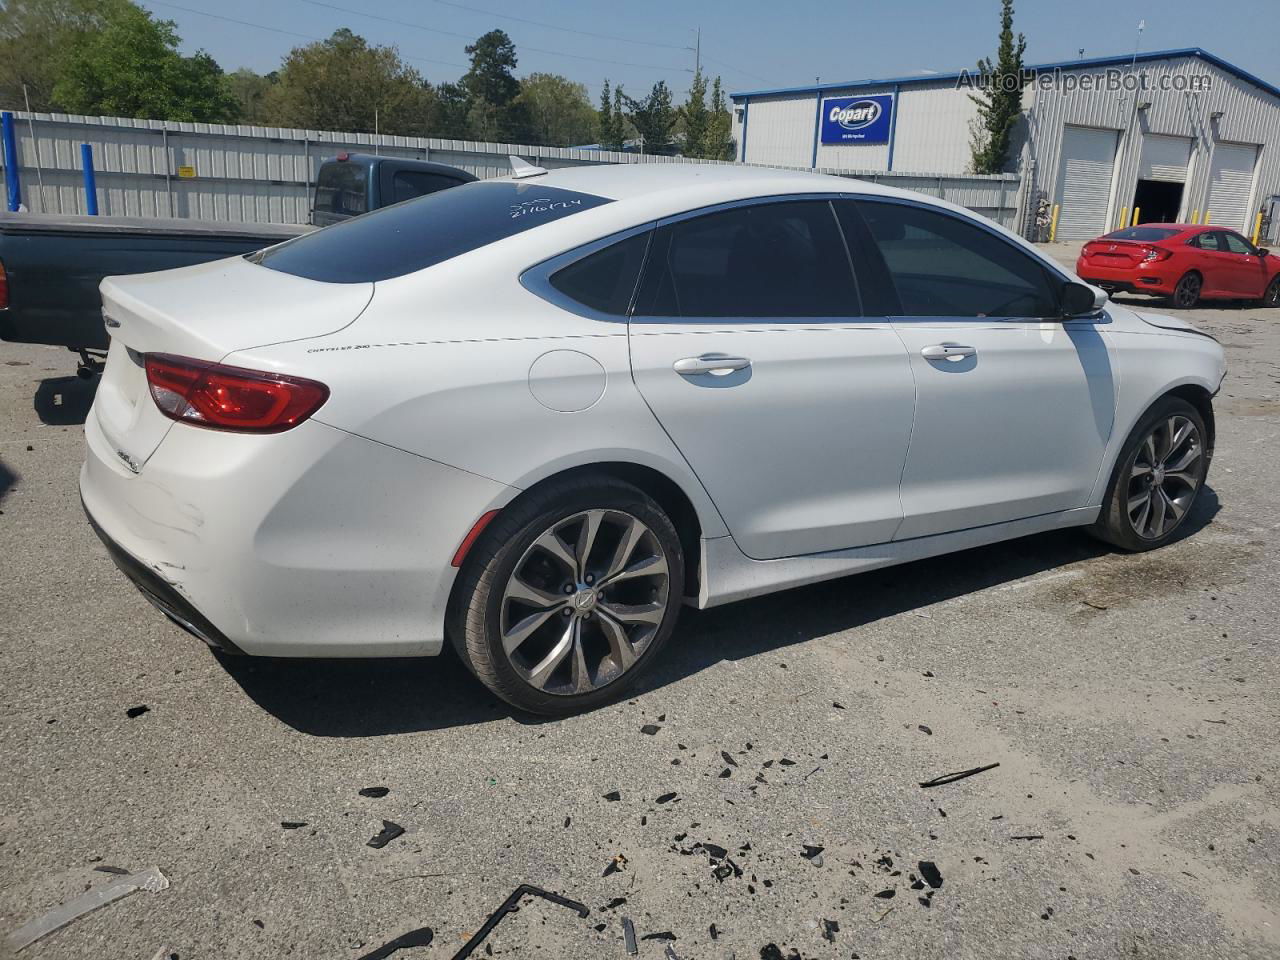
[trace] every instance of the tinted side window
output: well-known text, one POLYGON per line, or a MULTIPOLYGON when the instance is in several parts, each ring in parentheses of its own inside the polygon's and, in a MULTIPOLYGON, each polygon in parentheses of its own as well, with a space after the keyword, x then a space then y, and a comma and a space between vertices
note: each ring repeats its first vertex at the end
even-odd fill
POLYGON ((1252 246, 1239 236, 1231 233, 1218 234, 1224 244, 1224 249, 1228 252, 1234 254, 1252 254, 1253 250, 1252 246))
POLYGON ((635 289, 651 232, 646 232, 620 241, 581 259, 558 271, 549 278, 551 285, 573 300, 593 310, 612 315, 625 316, 635 289))
POLYGON ((315 210, 355 216, 367 211, 366 168, 358 164, 335 162, 323 165, 318 175, 315 199, 315 210))
MULTIPOLYGON (((859 200, 855 201, 901 305, 901 316, 993 317, 1056 317, 1060 315, 1056 286, 1042 264, 996 235, 957 216, 907 204, 859 200)), ((854 259, 861 269, 863 249, 854 249, 854 259)))
POLYGON ((1199 233, 1199 246, 1203 249, 1208 251, 1223 252, 1227 249, 1221 242, 1222 233, 1218 231, 1199 233))
POLYGON ((459 185, 461 181, 436 174, 407 170, 394 172, 392 179, 392 189, 393 195, 389 202, 396 203, 459 185))
POLYGON ((860 315, 860 306, 846 251, 831 206, 825 201, 789 201, 740 207, 670 224, 656 231, 635 313, 641 316, 682 317, 839 317, 860 315))

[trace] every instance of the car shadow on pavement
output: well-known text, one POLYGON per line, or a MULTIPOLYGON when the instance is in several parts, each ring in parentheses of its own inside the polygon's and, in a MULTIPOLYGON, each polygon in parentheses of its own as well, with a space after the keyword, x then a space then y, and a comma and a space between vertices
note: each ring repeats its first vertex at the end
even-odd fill
POLYGON ((9 490, 18 480, 18 475, 7 466, 2 459, 0 461, 0 499, 2 499, 9 490))
POLYGON ((73 376, 43 379, 39 384, 34 399, 34 409, 43 424, 56 426, 80 425, 84 423, 93 402, 99 380, 96 376, 88 379, 73 376))
MULTIPOLYGON (((632 694, 666 687, 725 660, 742 660, 1106 554, 1111 549, 1078 530, 1065 530, 1011 541, 813 585, 703 611, 685 609, 676 631, 657 663, 632 694)), ((470 674, 449 647, 437 658, 378 660, 307 660, 217 656, 231 677, 257 705, 299 732, 324 737, 354 738, 461 727, 508 717, 526 725, 555 721, 514 710, 488 693, 470 674)), ((1190 536, 1210 522, 1220 507, 1214 491, 1206 485, 1178 539, 1190 536)), ((858 656, 855 642, 850 642, 850 656, 858 656)))

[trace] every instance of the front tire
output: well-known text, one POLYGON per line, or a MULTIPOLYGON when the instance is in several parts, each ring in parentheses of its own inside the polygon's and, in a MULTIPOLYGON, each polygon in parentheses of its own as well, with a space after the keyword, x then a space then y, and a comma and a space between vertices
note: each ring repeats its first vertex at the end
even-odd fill
POLYGON ((1140 420, 1127 439, 1116 464, 1100 516, 1090 530, 1093 535, 1125 550, 1139 552, 1158 548, 1170 542, 1189 515, 1204 483, 1210 454, 1204 420, 1194 406, 1181 398, 1168 396, 1156 402, 1140 420))
POLYGON ((489 525, 465 562, 450 614, 450 637, 466 665, 495 694, 518 709, 545 715, 567 715, 601 706, 630 688, 652 663, 674 629, 684 585, 684 564, 679 538, 669 518, 647 493, 612 477, 600 476, 553 482, 518 499, 489 525))
POLYGON ((1277 275, 1271 282, 1267 288, 1260 302, 1262 307, 1272 308, 1276 308, 1280 307, 1280 275, 1277 275))

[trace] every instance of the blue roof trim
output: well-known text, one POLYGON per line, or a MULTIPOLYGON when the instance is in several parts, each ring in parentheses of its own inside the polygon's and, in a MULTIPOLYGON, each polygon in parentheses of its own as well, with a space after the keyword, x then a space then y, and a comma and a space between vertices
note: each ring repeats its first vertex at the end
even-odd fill
MULTIPOLYGON (((730 93, 730 98, 735 101, 752 97, 792 94, 813 94, 828 91, 899 85, 926 84, 958 80, 963 73, 958 72, 858 80, 845 82, 758 90, 730 93)), ((1137 54, 1136 61, 1140 63, 1186 57, 1200 58, 1280 99, 1280 88, 1199 47, 1191 47, 1137 54)), ((1077 69, 1130 64, 1135 60, 1133 54, 1027 65, 1028 70, 1040 72, 1058 69, 1077 69)))

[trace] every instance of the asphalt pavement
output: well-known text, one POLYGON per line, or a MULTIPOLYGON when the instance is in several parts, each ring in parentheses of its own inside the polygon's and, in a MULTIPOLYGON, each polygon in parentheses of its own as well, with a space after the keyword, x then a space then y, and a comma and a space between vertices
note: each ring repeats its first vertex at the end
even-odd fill
POLYGON ((1021 540, 684 616, 661 664, 634 698, 583 717, 545 722, 514 714, 487 694, 451 656, 425 661, 297 662, 220 658, 157 614, 114 568, 82 517, 76 486, 91 385, 74 379, 74 356, 56 349, 0 345, 0 920, 0 936, 126 871, 160 868, 169 888, 132 893, 23 949, 21 958, 360 958, 408 932, 430 927, 431 944, 393 956, 450 959, 520 883, 580 900, 589 915, 533 896, 495 927, 475 956, 627 959, 622 918, 633 921, 639 958, 1255 958, 1280 957, 1280 698, 1279 691, 1280 311, 1230 306, 1187 313, 1225 343, 1231 371, 1219 401, 1217 457, 1186 537, 1154 554, 1118 555, 1074 531, 1021 540), (931 777, 998 763, 950 784, 921 788, 931 777), (378 849, 368 844, 387 820, 405 831, 378 849))

